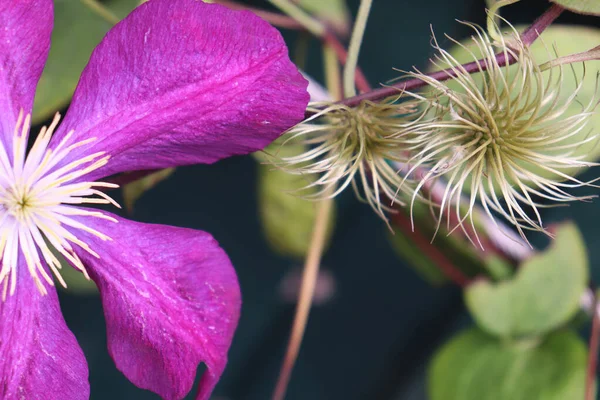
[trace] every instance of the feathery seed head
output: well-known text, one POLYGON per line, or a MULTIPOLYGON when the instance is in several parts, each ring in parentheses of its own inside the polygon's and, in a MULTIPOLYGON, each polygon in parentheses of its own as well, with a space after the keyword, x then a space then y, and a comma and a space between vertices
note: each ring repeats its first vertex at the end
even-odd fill
POLYGON ((584 80, 580 80, 575 91, 569 94, 564 94, 562 66, 542 71, 528 48, 521 43, 513 27, 509 38, 500 38, 500 43, 493 43, 481 28, 468 24, 476 31, 472 38, 474 47, 467 47, 449 38, 476 60, 483 58, 477 65, 479 72, 470 75, 451 54, 439 47, 434 36, 433 43, 438 53, 433 62, 440 69, 450 67, 457 77, 453 80, 442 82, 419 72, 408 72, 409 76, 421 79, 428 84, 431 90, 412 96, 429 104, 430 114, 414 126, 415 150, 407 164, 411 167, 407 173, 416 177, 419 182, 413 195, 413 203, 419 188, 443 176, 446 186, 440 203, 439 220, 454 207, 459 227, 467 220, 474 230, 473 211, 477 199, 493 219, 493 211, 514 224, 525 241, 524 229, 547 233, 538 209, 549 205, 540 203, 539 198, 561 203, 591 198, 574 196, 567 192, 569 188, 592 185, 572 177, 580 168, 595 165, 586 161, 577 149, 583 144, 597 140, 597 136, 580 137, 590 129, 587 124, 597 104, 597 99, 593 99, 573 115, 568 109, 576 100, 584 80), (508 68, 494 56, 499 51, 507 59, 514 57, 516 64, 508 68), (462 192, 469 192, 468 200, 461 203, 462 192))
POLYGON ((309 107, 315 114, 290 130, 284 143, 297 142, 308 144, 310 148, 306 153, 293 157, 285 157, 272 163, 293 174, 319 174, 319 178, 304 189, 319 185, 320 191, 305 197, 314 199, 336 196, 351 185, 359 199, 368 203, 381 218, 387 221, 385 212, 392 210, 384 202, 394 199, 399 187, 409 187, 402 184, 403 179, 389 162, 405 162, 408 157, 407 152, 410 148, 411 128, 422 114, 418 110, 418 100, 402 101, 395 98, 378 103, 366 101, 354 108, 340 104, 325 104, 313 103, 309 107))

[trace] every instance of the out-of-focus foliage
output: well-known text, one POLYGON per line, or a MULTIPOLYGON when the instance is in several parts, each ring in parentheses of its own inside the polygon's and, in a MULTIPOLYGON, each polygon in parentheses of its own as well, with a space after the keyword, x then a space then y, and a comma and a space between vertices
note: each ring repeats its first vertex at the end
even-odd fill
POLYGON ((175 170, 175 168, 166 168, 148 175, 142 178, 127 184, 122 187, 123 200, 125 208, 130 214, 133 210, 136 201, 147 191, 151 189, 164 180, 171 176, 175 170))
POLYGON ((600 2, 597 0, 550 0, 550 1, 560 5, 574 12, 583 14, 600 15, 600 2))
POLYGON ((297 3, 307 11, 313 14, 334 28, 338 32, 343 35, 347 35, 349 33, 351 20, 350 14, 345 0, 297 0, 297 3))
POLYGON ((399 257, 406 261, 421 277, 431 284, 438 285, 447 281, 440 268, 418 247, 414 243, 414 235, 406 234, 399 229, 394 227, 394 231, 388 235, 392 247, 399 257))
POLYGON ((587 354, 585 343, 574 333, 570 331, 555 332, 539 340, 515 341, 501 341, 475 328, 463 332, 444 345, 435 357, 429 371, 429 389, 430 400, 558 400, 584 399, 587 354))
MULTIPOLYGON (((78 81, 80 75, 87 62, 92 51, 111 27, 111 23, 101 17, 80 0, 54 0, 55 18, 50 54, 36 91, 33 119, 33 123, 38 123, 46 119, 51 115, 68 104, 78 81)), ((100 2, 119 18, 123 18, 138 4, 138 0, 108 0, 100 2)))
POLYGON ((490 277, 494 280, 500 280, 505 279, 511 276, 513 268, 505 259, 495 254, 492 253, 488 254, 484 254, 484 264, 487 271, 490 277))
POLYGON ((544 252, 534 256, 522 264, 513 278, 497 283, 482 280, 470 285, 465 292, 466 304, 478 325, 488 333, 504 337, 517 337, 544 334, 564 324, 576 314, 579 307, 581 297, 587 288, 588 278, 588 263, 582 236, 574 224, 566 224, 558 228, 556 238, 549 249, 544 252))
MULTIPOLYGON (((62 277, 67 285, 66 291, 72 294, 85 295, 94 295, 98 293, 97 285, 91 280, 86 279, 84 274, 72 267, 62 254, 53 248, 52 249, 53 253, 61 263, 61 267, 60 273, 62 277)), ((58 285, 59 288, 64 288, 60 285, 58 285)))
MULTIPOLYGON (((316 214, 316 202, 302 198, 320 190, 318 186, 307 189, 303 189, 318 178, 314 175, 294 175, 274 167, 268 163, 260 163, 258 167, 258 190, 259 214, 264 233, 272 249, 283 255, 300 258, 305 256, 309 246, 316 214)), ((282 146, 277 142, 267 150, 274 153, 275 157, 287 157, 300 154, 306 150, 306 146, 299 144, 287 144, 282 146)), ((335 203, 333 205, 328 225, 327 242, 331 236, 335 219, 335 203)), ((256 154, 259 161, 266 161, 265 155, 256 154)))
POLYGON ((476 247, 458 232, 449 235, 444 222, 434 239, 436 221, 428 205, 416 202, 413 209, 413 218, 418 232, 406 234, 398 228, 396 224, 392 225, 394 232, 388 236, 392 247, 399 257, 405 260, 426 280, 432 284, 440 284, 446 281, 440 268, 430 259, 430 252, 424 251, 415 245, 416 235, 422 236, 418 239, 428 243, 432 242, 432 251, 439 251, 458 269, 462 271, 465 275, 470 276, 485 272, 481 264, 486 261, 480 258, 476 247))

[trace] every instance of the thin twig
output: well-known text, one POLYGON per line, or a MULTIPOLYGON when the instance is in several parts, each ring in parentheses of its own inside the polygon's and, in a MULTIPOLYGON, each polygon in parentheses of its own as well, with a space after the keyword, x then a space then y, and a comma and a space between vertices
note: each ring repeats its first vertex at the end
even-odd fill
MULTIPOLYGON (((330 45, 335 52, 337 57, 341 64, 345 64, 347 59, 347 52, 344 46, 334 34, 330 32, 327 32, 324 37, 324 40, 326 44, 330 45)), ((358 89, 362 92, 368 92, 372 90, 372 89, 360 67, 357 65, 355 72, 355 83, 358 89)))
POLYGON ((356 20, 352 32, 351 38, 348 49, 346 62, 343 69, 343 79, 344 97, 356 96, 355 79, 355 73, 358 61, 358 58, 363 40, 364 34, 372 3, 372 0, 361 0, 356 20))
POLYGON ((545 29, 549 27, 562 13, 565 9, 561 6, 557 4, 553 4, 550 8, 534 21, 521 35, 521 40, 526 46, 530 46, 542 33, 545 29))
POLYGON ((329 95, 337 99, 343 98, 343 92, 342 83, 338 59, 335 49, 329 44, 327 43, 323 45, 323 60, 325 79, 327 83, 329 95))
MULTIPOLYGON (((381 100, 397 94, 405 90, 414 90, 428 85, 422 79, 416 78, 406 80, 346 99, 340 101, 345 105, 353 107, 366 100, 373 101, 381 100)), ((548 10, 537 19, 521 35, 521 39, 524 45, 528 46, 532 44, 539 36, 565 9, 554 3, 548 10)), ((455 68, 450 68, 430 73, 429 76, 439 81, 445 81, 456 77, 459 69, 455 68)), ((460 70, 464 70, 468 73, 475 73, 488 68, 485 60, 479 60, 470 63, 464 64, 460 70)), ((496 55, 496 59, 499 65, 510 65, 516 62, 516 58, 503 52, 496 55)))
MULTIPOLYGON (((317 203, 317 210, 307 256, 305 262, 299 297, 291 333, 286 352, 272 399, 277 400, 283 400, 301 345, 314 295, 321 258, 324 251, 333 198, 327 197, 335 192, 335 186, 332 186, 324 199, 317 203)), ((329 92, 336 99, 340 99, 342 95, 340 69, 332 46, 327 43, 323 46, 325 76, 329 92)))
POLYGON ((295 362, 297 358, 306 326, 315 290, 319 269, 321 257, 324 249, 329 220, 329 215, 333 201, 331 198, 326 198, 318 203, 315 223, 306 261, 304 267, 299 297, 294 320, 286 354, 280 373, 272 399, 275 400, 283 400, 295 362))

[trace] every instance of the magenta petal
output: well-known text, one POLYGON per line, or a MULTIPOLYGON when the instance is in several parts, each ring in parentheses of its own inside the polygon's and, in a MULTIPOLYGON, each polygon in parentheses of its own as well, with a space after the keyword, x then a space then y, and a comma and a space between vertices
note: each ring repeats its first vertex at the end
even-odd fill
POLYGON ((112 241, 105 242, 90 234, 77 233, 101 258, 96 258, 83 251, 78 252, 100 290, 107 323, 109 351, 117 366, 136 386, 153 391, 166 399, 180 399, 189 392, 193 384, 198 364, 203 361, 208 368, 201 381, 199 399, 208 399, 226 364, 228 350, 238 321, 241 299, 235 272, 226 254, 208 233, 190 229, 138 223, 112 215, 119 223, 83 217, 79 221, 111 237, 112 241))
POLYGON ((86 178, 93 179, 123 171, 159 168, 197 163, 210 163, 228 156, 252 152, 263 148, 287 129, 302 119, 308 99, 307 82, 288 58, 288 51, 279 32, 262 19, 247 11, 233 11, 223 6, 191 0, 153 0, 139 7, 110 31, 93 53, 76 89, 70 108, 51 145, 55 146, 68 131, 75 130, 70 143, 93 137, 97 140, 72 152, 63 164, 83 155, 103 150, 112 156, 109 164, 86 178))
POLYGON ((35 285, 23 261, 19 265, 16 290, 13 296, 8 295, 5 302, 0 301, 0 399, 26 399, 39 400, 52 398, 54 400, 76 400, 89 398, 88 368, 83 353, 71 331, 67 327, 62 316, 56 292, 53 287, 48 287, 48 295, 42 296, 35 285))
POLYGON ((50 39, 53 22, 53 4, 51 0, 0 0, 0 139, 5 148, 11 148, 12 137, 18 115, 21 110, 26 114, 31 113, 36 86, 45 64, 50 46, 50 39))

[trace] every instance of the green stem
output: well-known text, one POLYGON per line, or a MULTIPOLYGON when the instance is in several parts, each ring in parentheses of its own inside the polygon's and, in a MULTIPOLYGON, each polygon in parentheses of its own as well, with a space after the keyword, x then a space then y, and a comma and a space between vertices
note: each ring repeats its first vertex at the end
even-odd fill
POLYGON ((318 21, 305 12, 299 7, 288 0, 270 0, 268 1, 278 8, 283 12, 294 19, 301 24, 310 32, 317 37, 321 37, 325 34, 326 30, 323 24, 318 21))
POLYGON ((495 41, 500 42, 502 34, 499 30, 498 23, 499 10, 503 7, 517 2, 521 0, 498 0, 490 5, 488 12, 487 21, 487 28, 489 36, 495 41))
MULTIPOLYGON (((348 98, 344 99, 342 103, 351 107, 355 107, 363 101, 379 101, 391 96, 396 96, 405 90, 410 91, 426 86, 426 82, 419 78, 414 78, 403 80, 398 83, 380 88, 348 98)), ((565 9, 557 4, 554 4, 521 34, 521 40, 525 46, 530 46, 541 34, 565 9)), ((439 81, 443 81, 457 77, 457 68, 449 68, 444 70, 432 72, 427 75, 439 81)), ((468 73, 477 73, 487 69, 487 65, 484 59, 461 65, 461 68, 468 73)), ((499 65, 506 66, 515 63, 517 60, 511 55, 507 56, 506 52, 502 52, 496 55, 496 60, 499 65)))
POLYGON ((81 2, 89 8, 96 14, 112 25, 117 24, 121 19, 113 13, 105 6, 100 3, 96 0, 81 0, 81 2))
POLYGON ((310 244, 304 267, 300 291, 291 333, 286 353, 284 360, 272 399, 275 400, 283 400, 286 392, 293 368, 297 359, 311 308, 318 277, 321 258, 323 253, 327 236, 328 222, 333 202, 333 198, 325 198, 317 203, 317 212, 310 244))
MULTIPOLYGON (((331 196, 335 191, 335 184, 324 194, 323 199, 316 204, 317 209, 311 239, 305 261, 299 296, 287 349, 273 395, 271 400, 284 400, 287 388, 302 342, 314 296, 322 256, 324 252, 327 239, 328 226, 334 200, 331 196)), ((340 77, 338 60, 330 46, 323 47, 327 87, 331 95, 338 99, 340 77)))
POLYGON ((552 60, 545 63, 540 66, 540 70, 542 71, 562 65, 582 62, 589 61, 600 60, 600 46, 596 46, 596 47, 587 51, 573 54, 566 56, 560 57, 552 60))
POLYGON ((348 54, 343 73, 343 79, 344 93, 345 97, 351 97, 356 95, 356 91, 354 83, 356 67, 357 67, 358 57, 363 38, 366 25, 372 4, 372 0, 361 0, 356 21, 354 25, 353 31, 348 51, 348 54))
POLYGON ((335 51, 330 45, 324 43, 323 50, 323 54, 325 77, 327 84, 328 90, 331 96, 337 99, 342 98, 342 89, 340 84, 341 80, 339 66, 337 57, 335 51))

